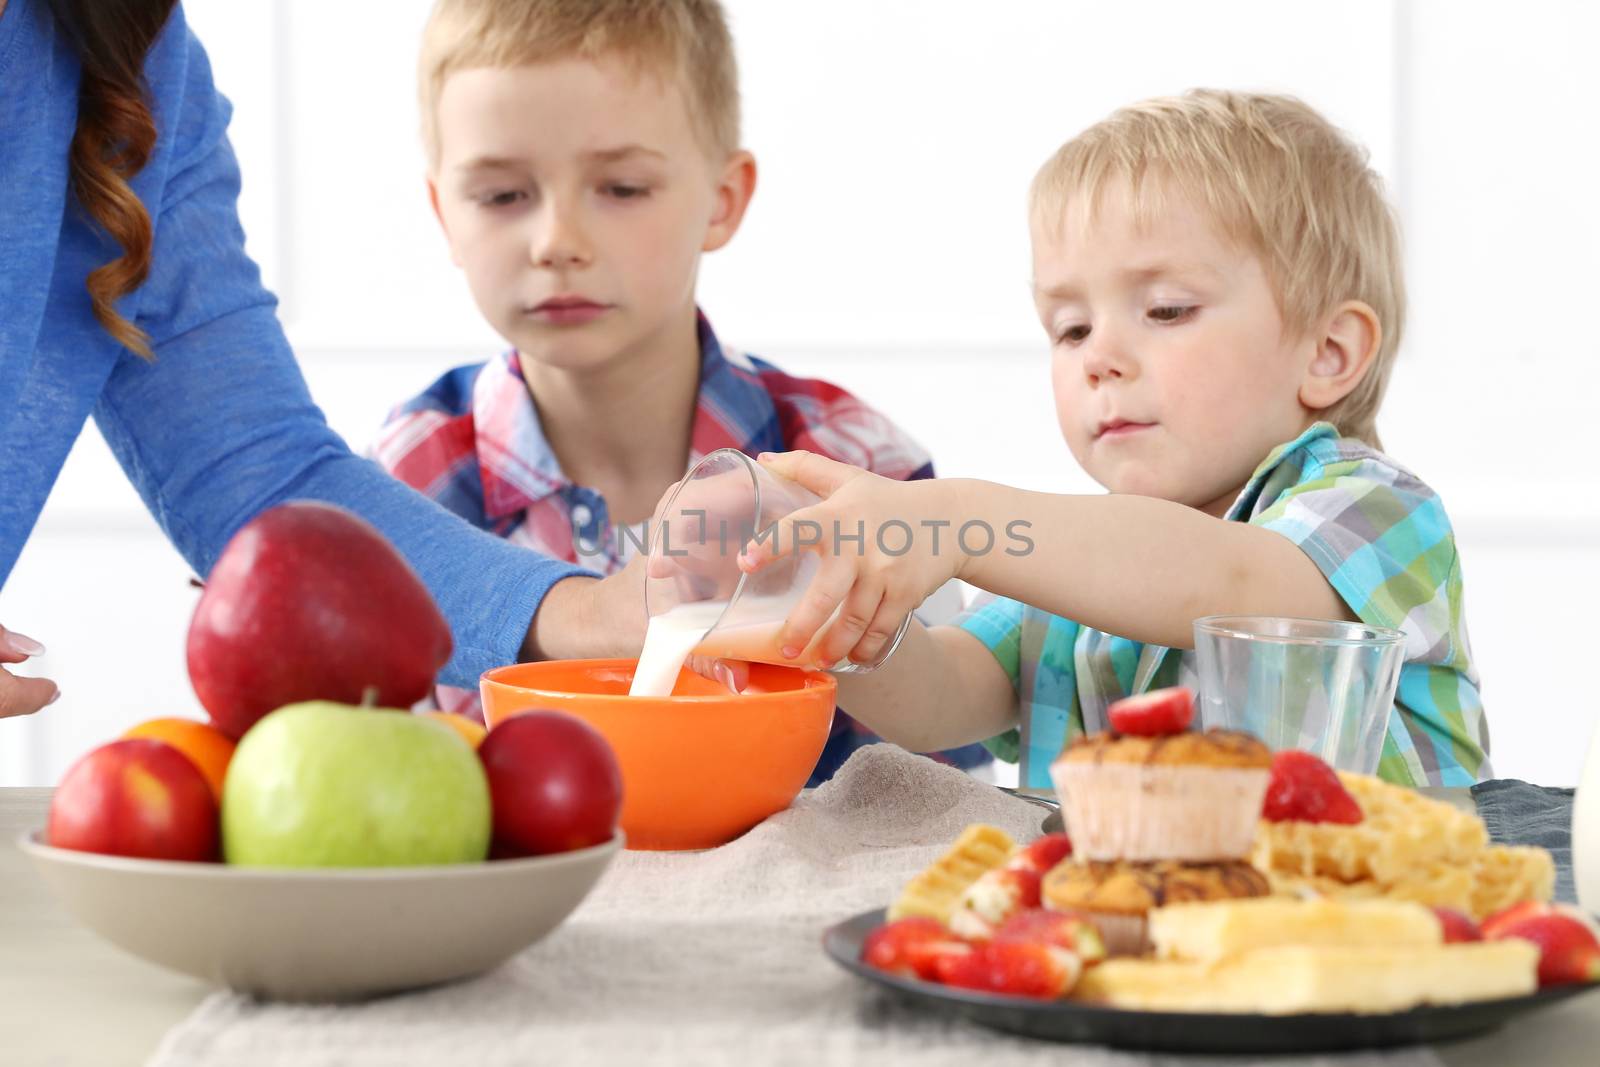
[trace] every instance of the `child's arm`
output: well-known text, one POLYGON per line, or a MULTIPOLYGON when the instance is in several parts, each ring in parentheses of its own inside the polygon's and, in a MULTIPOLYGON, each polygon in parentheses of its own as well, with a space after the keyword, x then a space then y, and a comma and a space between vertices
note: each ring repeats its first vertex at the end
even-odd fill
POLYGON ((1170 647, 1192 647, 1192 620, 1209 614, 1249 614, 1350 619, 1354 617, 1309 556, 1281 534, 1252 525, 1220 520, 1183 505, 1154 498, 1121 495, 1079 496, 1038 493, 975 480, 898 483, 814 455, 791 452, 762 462, 825 497, 821 503, 790 516, 777 530, 776 545, 753 543, 747 553, 746 569, 794 549, 797 520, 816 522, 822 531, 867 529, 860 553, 852 540, 836 553, 828 535, 820 547, 823 563, 810 593, 786 623, 782 645, 801 649, 842 600, 845 609, 819 646, 818 662, 835 662, 847 653, 866 661, 921 598, 951 576, 1109 633, 1170 647), (886 552, 874 532, 895 525, 886 552), (909 549, 898 554, 903 526, 914 532, 909 549), (960 530, 974 521, 983 525, 971 527, 964 552, 960 530), (979 552, 988 536, 993 531, 993 547, 979 552))
POLYGON ((1006 523, 1019 518, 1031 524, 1025 532, 1034 544, 1025 555, 1010 555, 1000 547, 983 555, 962 556, 959 577, 971 584, 1103 631, 1167 647, 1192 648, 1192 620, 1206 615, 1233 614, 1355 620, 1350 611, 1312 559, 1288 538, 1262 527, 1219 519, 1173 501, 1130 495, 1059 495, 1030 492, 988 482, 968 481, 951 487, 957 514, 981 516, 1003 534, 1006 523))
POLYGON ((929 629, 913 619, 897 651, 883 666, 867 674, 838 674, 838 705, 882 737, 914 753, 958 747, 996 736, 1017 725, 1016 693, 1006 672, 980 640, 958 627, 942 626, 929 629))

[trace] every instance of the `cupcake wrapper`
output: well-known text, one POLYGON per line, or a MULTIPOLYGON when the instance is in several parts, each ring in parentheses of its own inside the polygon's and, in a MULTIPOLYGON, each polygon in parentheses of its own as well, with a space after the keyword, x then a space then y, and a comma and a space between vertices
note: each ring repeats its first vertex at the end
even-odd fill
POLYGON ((1269 776, 1265 769, 1076 762, 1058 761, 1051 769, 1075 857, 1092 860, 1150 861, 1154 860, 1211 861, 1247 858, 1251 853, 1269 776))
POLYGON ((1145 916, 1081 911, 1077 911, 1094 925, 1101 935, 1108 956, 1142 956, 1149 948, 1147 936, 1147 920, 1145 916))

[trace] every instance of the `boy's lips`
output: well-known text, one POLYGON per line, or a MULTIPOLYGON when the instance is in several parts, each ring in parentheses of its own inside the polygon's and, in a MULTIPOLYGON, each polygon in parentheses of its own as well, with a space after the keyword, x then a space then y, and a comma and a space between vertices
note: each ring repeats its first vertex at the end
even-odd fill
POLYGON ((577 295, 559 295, 545 300, 527 309, 526 314, 554 325, 577 325, 591 321, 611 309, 611 305, 603 304, 577 295))
POLYGON ((1123 438, 1154 426, 1154 422, 1140 422, 1119 418, 1115 418, 1101 421, 1095 428, 1094 440, 1123 438))

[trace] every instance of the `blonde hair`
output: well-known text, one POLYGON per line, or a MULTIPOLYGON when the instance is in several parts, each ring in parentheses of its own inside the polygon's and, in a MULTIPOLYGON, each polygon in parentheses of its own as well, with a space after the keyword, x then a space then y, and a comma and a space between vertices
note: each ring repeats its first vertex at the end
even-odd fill
POLYGON ((507 68, 572 57, 594 60, 604 57, 621 58, 639 72, 680 81, 695 130, 712 156, 724 158, 739 147, 740 119, 737 66, 726 18, 718 0, 437 0, 424 31, 419 66, 419 92, 423 140, 430 167, 436 165, 439 151, 437 106, 445 81, 456 71, 476 67, 507 68))
POLYGON ((1194 90, 1180 97, 1155 98, 1120 110, 1062 146, 1036 175, 1030 193, 1030 220, 1036 231, 1060 226, 1071 199, 1084 196, 1091 219, 1108 187, 1126 183, 1137 220, 1149 220, 1169 192, 1187 196, 1209 213, 1223 235, 1260 256, 1288 330, 1302 336, 1346 299, 1363 301, 1376 312, 1382 335, 1373 363, 1353 391, 1319 415, 1344 433, 1380 448, 1375 422, 1401 337, 1406 309, 1399 227, 1365 151, 1305 103, 1288 96, 1194 90))

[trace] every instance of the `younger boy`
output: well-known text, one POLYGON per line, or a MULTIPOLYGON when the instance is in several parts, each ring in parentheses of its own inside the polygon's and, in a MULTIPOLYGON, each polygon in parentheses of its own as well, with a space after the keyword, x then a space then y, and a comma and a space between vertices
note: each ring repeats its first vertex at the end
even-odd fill
MULTIPOLYGON (((737 73, 730 34, 716 0, 439 0, 425 30, 418 75, 431 204, 481 313, 512 348, 499 358, 454 369, 392 415, 374 451, 390 472, 481 527, 559 558, 613 574, 637 554, 655 503, 695 460, 722 446, 755 453, 803 447, 898 480, 932 476, 929 456, 884 416, 827 382, 791 378, 764 361, 722 347, 694 300, 699 258, 732 240, 755 188, 756 162, 740 148, 737 73)), ((816 774, 820 781, 869 737, 840 716, 816 774)), ((445 708, 478 715, 476 694, 458 690, 438 694, 445 708)), ((975 745, 948 757, 966 767, 989 761, 988 752, 975 745)))
POLYGON ((745 550, 747 569, 794 548, 794 523, 817 522, 821 529, 896 529, 888 548, 900 548, 907 527, 921 532, 908 551, 891 554, 869 533, 862 551, 826 551, 813 593, 786 623, 785 647, 801 649, 842 599, 844 607, 816 656, 870 658, 919 596, 954 575, 1000 596, 949 627, 913 627, 887 665, 870 675, 840 678, 841 701, 881 735, 915 750, 992 737, 995 750, 1022 755, 1024 785, 1048 786, 1047 766, 1074 736, 1107 728, 1106 705, 1127 694, 1194 680, 1191 621, 1206 614, 1242 614, 1353 619, 1406 632, 1405 660, 1378 773, 1400 783, 1466 785, 1487 774, 1487 729, 1463 619, 1461 574, 1450 525, 1437 494, 1380 450, 1374 423, 1399 340, 1405 306, 1397 228, 1363 153, 1308 106, 1285 97, 1199 91, 1125 108, 1063 146, 1034 179, 1030 208, 1036 307, 1053 347, 1052 378, 1060 425, 1074 458, 1110 492, 1103 496, 1055 496, 963 479, 898 485, 817 456, 764 457, 762 461, 828 498, 745 550), (920 535, 946 524, 942 544, 920 535))

